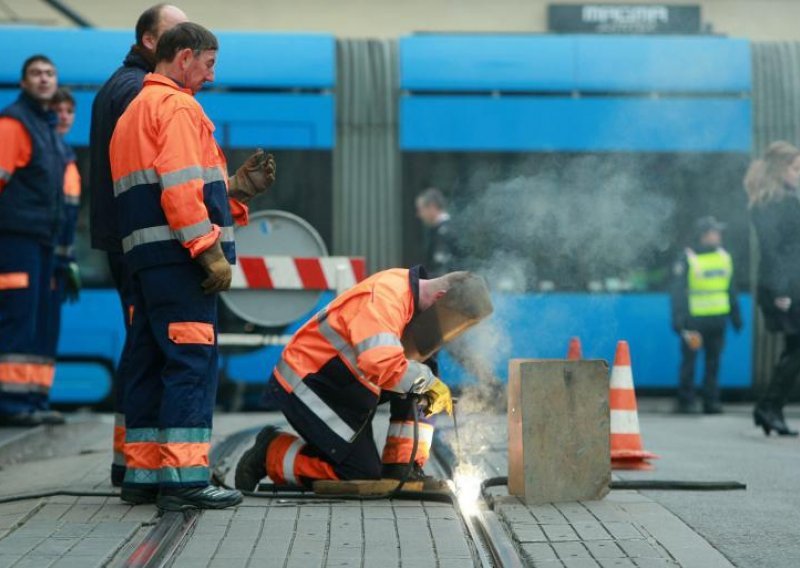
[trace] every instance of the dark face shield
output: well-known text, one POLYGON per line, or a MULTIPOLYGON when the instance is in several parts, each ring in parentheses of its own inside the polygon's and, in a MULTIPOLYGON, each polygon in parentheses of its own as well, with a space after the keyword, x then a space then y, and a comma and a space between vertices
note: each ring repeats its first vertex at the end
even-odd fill
POLYGON ((405 330, 401 339, 407 359, 424 361, 434 354, 445 344, 454 339, 490 315, 493 309, 487 284, 482 277, 468 272, 465 278, 458 280, 443 297, 430 308, 414 316, 405 330))

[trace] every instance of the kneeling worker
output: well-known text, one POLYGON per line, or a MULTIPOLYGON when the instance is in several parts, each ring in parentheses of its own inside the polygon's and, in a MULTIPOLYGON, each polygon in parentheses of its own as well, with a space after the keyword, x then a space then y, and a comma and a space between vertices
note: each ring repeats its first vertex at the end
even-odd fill
POLYGON ((428 456, 433 435, 432 416, 442 411, 453 412, 450 391, 429 366, 418 361, 429 357, 437 348, 492 312, 484 280, 467 272, 454 272, 435 279, 423 279, 420 268, 382 270, 340 295, 296 332, 283 352, 267 386, 267 394, 276 402, 300 438, 267 425, 257 436, 255 444, 244 454, 236 468, 235 482, 238 489, 253 490, 267 474, 277 484, 309 485, 315 480, 403 478, 408 473, 410 481, 423 479, 422 467, 428 456), (372 419, 378 404, 390 402, 390 425, 382 457, 378 453, 372 433, 372 419), (419 416, 419 439, 415 462, 411 467, 414 412, 419 416), (430 405, 423 412, 413 394, 425 395, 430 405))

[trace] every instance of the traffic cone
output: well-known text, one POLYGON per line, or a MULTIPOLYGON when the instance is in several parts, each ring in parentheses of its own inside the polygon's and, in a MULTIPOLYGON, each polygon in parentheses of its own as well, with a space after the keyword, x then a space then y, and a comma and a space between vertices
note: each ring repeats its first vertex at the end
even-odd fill
POLYGON ((612 469, 620 469, 650 470, 654 467, 645 460, 659 457, 643 449, 639 426, 637 405, 632 373, 629 346, 626 341, 618 341, 610 382, 609 404, 610 408, 610 440, 612 469))
POLYGON ((583 358, 582 353, 582 349, 581 342, 579 337, 572 337, 569 342, 568 347, 567 356, 567 360, 580 360, 583 358))

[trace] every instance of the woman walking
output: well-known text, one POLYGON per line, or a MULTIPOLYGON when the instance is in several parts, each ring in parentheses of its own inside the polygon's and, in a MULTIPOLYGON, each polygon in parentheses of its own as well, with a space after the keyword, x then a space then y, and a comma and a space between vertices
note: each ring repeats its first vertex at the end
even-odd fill
POLYGON ((786 142, 780 141, 771 144, 762 158, 752 163, 745 178, 745 187, 748 193, 751 218, 758 237, 760 256, 758 275, 757 302, 764 316, 767 329, 771 332, 784 334, 785 346, 766 390, 754 409, 754 421, 768 436, 772 430, 783 436, 797 436, 798 432, 787 425, 783 413, 783 408, 800 372, 800 189, 800 149, 786 142))

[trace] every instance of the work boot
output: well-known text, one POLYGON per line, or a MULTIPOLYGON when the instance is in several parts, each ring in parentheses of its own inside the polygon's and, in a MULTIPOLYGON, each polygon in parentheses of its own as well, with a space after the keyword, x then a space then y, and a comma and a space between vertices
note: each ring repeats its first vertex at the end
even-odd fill
POLYGON ((111 467, 110 479, 112 487, 122 487, 126 471, 126 467, 115 464, 112 464, 111 467))
MULTIPOLYGON (((419 464, 415 462, 406 481, 409 482, 423 482, 423 491, 431 491, 442 490, 445 486, 445 482, 432 476, 427 475, 419 464)), ((384 464, 382 467, 382 478, 400 480, 405 478, 406 473, 409 469, 409 464, 384 464)))
POLYGON ((280 434, 280 430, 276 427, 272 426, 265 426, 258 434, 252 447, 245 451, 238 462, 235 473, 235 487, 240 490, 247 491, 255 491, 260 480, 267 476, 266 465, 266 458, 267 450, 271 442, 280 434))
POLYGON ((697 410, 695 405, 693 401, 682 400, 678 400, 674 408, 673 413, 683 415, 692 415, 697 414, 697 410))
POLYGON ((162 490, 158 495, 156 503, 159 509, 166 511, 182 511, 192 509, 222 509, 240 504, 243 499, 241 492, 237 490, 219 488, 212 485, 208 485, 204 487, 196 487, 162 490))
POLYGON ((120 493, 120 499, 125 502, 132 505, 151 504, 155 503, 158 495, 158 487, 150 486, 144 486, 140 487, 134 486, 123 486, 120 493))
POLYGON ((704 414, 711 415, 721 414, 724 412, 722 404, 718 401, 707 401, 709 402, 704 402, 703 406, 703 410, 704 414))
POLYGON ((34 412, 41 420, 43 424, 48 425, 63 425, 66 421, 64 416, 61 412, 54 410, 41 410, 34 412))
POLYGON ((785 436, 794 437, 798 436, 798 431, 792 429, 787 425, 784 417, 782 408, 779 408, 774 411, 775 422, 774 420, 774 428, 780 436, 785 436))
POLYGON ((34 427, 43 424, 42 419, 36 412, 26 412, 28 413, 4 414, 0 414, 0 426, 15 427, 34 427))

